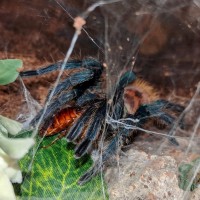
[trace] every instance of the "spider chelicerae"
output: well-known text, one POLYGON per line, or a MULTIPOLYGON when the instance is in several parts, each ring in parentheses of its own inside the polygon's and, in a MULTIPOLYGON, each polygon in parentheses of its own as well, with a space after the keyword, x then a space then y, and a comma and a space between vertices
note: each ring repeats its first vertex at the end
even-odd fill
MULTIPOLYGON (((79 158, 86 154, 95 151, 99 152, 102 158, 95 160, 93 167, 86 172, 79 180, 79 184, 85 183, 98 173, 103 165, 113 156, 122 145, 125 139, 133 134, 133 130, 113 123, 107 123, 107 115, 114 121, 127 118, 132 120, 127 121, 127 124, 135 127, 142 128, 149 119, 158 121, 165 126, 169 126, 173 124, 177 116, 183 111, 184 107, 165 100, 161 100, 153 87, 143 80, 137 78, 133 71, 128 71, 121 75, 115 87, 115 91, 111 99, 107 99, 107 95, 100 90, 99 82, 105 81, 102 77, 104 67, 99 61, 91 58, 80 60, 71 60, 66 63, 64 69, 72 72, 65 78, 54 88, 53 98, 49 100, 51 89, 47 97, 46 102, 50 101, 46 110, 42 109, 34 118, 30 123, 30 126, 36 126, 42 114, 44 114, 39 130, 41 136, 50 136, 59 133, 58 138, 66 137, 67 141, 72 142, 76 145, 75 150, 75 157, 79 158), (102 138, 108 141, 108 144, 101 150, 102 138)), ((20 72, 21 77, 39 76, 57 70, 61 69, 62 61, 36 70, 20 72)), ((179 144, 173 136, 168 139, 175 144, 179 144)))

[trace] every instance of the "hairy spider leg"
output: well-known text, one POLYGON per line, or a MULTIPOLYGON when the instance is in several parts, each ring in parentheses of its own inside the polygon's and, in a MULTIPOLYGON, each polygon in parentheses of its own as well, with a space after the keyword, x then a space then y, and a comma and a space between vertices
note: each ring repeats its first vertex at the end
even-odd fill
POLYGON ((99 135, 101 128, 105 120, 106 112, 106 101, 104 100, 100 105, 98 109, 96 111, 92 121, 89 126, 88 126, 86 131, 85 138, 80 144, 78 144, 75 150, 75 157, 78 158, 82 157, 87 151, 89 148, 99 135))
POLYGON ((78 181, 78 184, 81 185, 82 185, 90 180, 99 173, 104 163, 111 157, 116 154, 116 153, 120 146, 120 134, 117 134, 112 140, 105 150, 103 151, 101 161, 96 161, 92 167, 85 173, 82 175, 78 181))
MULTIPOLYGON (((150 104, 144 105, 140 107, 134 116, 135 117, 137 117, 138 113, 140 116, 142 112, 143 118, 142 122, 141 119, 140 117, 139 119, 142 123, 142 125, 146 122, 147 119, 152 117, 155 118, 159 118, 157 119, 162 120, 168 125, 170 125, 174 123, 175 120, 176 119, 167 113, 162 111, 163 107, 163 105, 157 103, 160 103, 156 101, 150 104)), ((175 145, 179 145, 178 141, 173 137, 168 137, 169 141, 175 145)), ((141 125, 139 126, 140 128, 141 126, 141 125)))
MULTIPOLYGON (((81 94, 81 91, 78 89, 74 89, 70 91, 59 96, 59 99, 57 99, 52 102, 51 103, 47 108, 46 112, 44 114, 43 119, 44 123, 47 119, 51 118, 52 115, 58 112, 63 105, 67 104, 67 102, 69 102, 81 94)), ((35 117, 30 123, 30 125, 34 125, 33 126, 37 124, 41 116, 44 111, 43 109, 41 110, 40 110, 38 114, 35 117)))
MULTIPOLYGON (((164 109, 172 111, 176 114, 180 114, 184 111, 185 107, 178 104, 173 103, 166 100, 160 99, 162 100, 157 100, 156 103, 162 107, 162 105, 164 109)), ((184 129, 184 122, 183 118, 185 117, 182 117, 179 122, 179 124, 180 128, 184 129)))
POLYGON ((96 106, 92 106, 88 108, 85 111, 78 119, 73 125, 70 129, 68 133, 67 137, 66 137, 68 142, 75 142, 76 139, 82 135, 80 134, 82 134, 85 127, 86 124, 87 126, 87 123, 93 115, 94 114, 96 109, 97 109, 96 106))
MULTIPOLYGON (((64 91, 68 90, 71 87, 73 87, 77 85, 92 79, 93 77, 94 79, 94 72, 92 70, 86 69, 82 71, 71 75, 71 76, 67 78, 63 81, 58 84, 54 91, 54 94, 53 95, 57 97, 57 95, 64 91)), ((46 99, 46 103, 49 99, 49 97, 52 91, 52 89, 51 89, 48 94, 46 99)))
MULTIPOLYGON (((175 118, 167 113, 162 111, 163 107, 163 105, 157 103, 161 102, 159 101, 160 100, 156 101, 151 104, 141 106, 134 115, 130 114, 127 115, 126 118, 130 118, 139 120, 138 123, 136 123, 132 121, 127 122, 128 125, 131 125, 142 128, 142 126, 146 123, 147 119, 152 117, 155 118, 155 117, 159 120, 160 120, 164 121, 167 125, 171 125, 174 123, 175 119, 175 118)), ((179 145, 179 144, 175 137, 168 137, 169 141, 173 144, 177 146, 179 145)), ((124 130, 124 133, 128 134, 132 131, 128 131, 128 132, 124 130)), ((171 104, 173 104, 172 102, 171 104)))
POLYGON ((86 93, 79 97, 76 102, 76 106, 81 107, 82 107, 89 103, 93 103, 103 100, 101 99, 100 99, 98 95, 95 94, 90 92, 86 92, 86 93))
MULTIPOLYGON (((154 103, 140 106, 138 110, 137 110, 135 114, 128 114, 124 117, 133 119, 126 122, 127 125, 135 126, 137 130, 137 127, 142 128, 149 118, 154 117, 155 119, 155 117, 162 120, 169 125, 173 124, 175 120, 175 118, 168 114, 162 111, 160 106, 159 108, 155 101, 154 103), (137 121, 137 122, 135 121, 136 119, 137 121)), ((121 130, 121 135, 126 137, 127 136, 132 132, 132 129, 128 130, 125 128, 121 130)), ((175 145, 179 145, 178 141, 173 137, 168 137, 169 141, 175 145)))
POLYGON ((186 108, 185 107, 178 104, 173 103, 163 99, 159 99, 161 100, 157 100, 156 103, 157 104, 166 108, 167 109, 169 109, 175 112, 179 113, 184 112, 182 111, 186 108))
POLYGON ((50 147, 54 144, 59 140, 66 136, 67 132, 66 131, 62 131, 50 144, 43 146, 40 148, 45 148, 45 149, 50 147))
POLYGON ((136 76, 134 72, 133 71, 129 71, 125 73, 124 73, 120 78, 118 83, 117 84, 116 90, 113 97, 112 105, 112 109, 110 109, 112 113, 111 114, 112 118, 116 120, 121 118, 124 112, 124 104, 123 95, 124 89, 127 85, 136 80, 136 76))
MULTIPOLYGON (((55 96, 62 92, 62 91, 67 90, 71 87, 73 87, 80 84, 84 82, 86 82, 92 79, 99 79, 100 76, 102 72, 102 68, 103 69, 100 63, 95 60, 87 59, 86 59, 82 61, 82 65, 81 65, 76 68, 85 68, 85 70, 83 70, 77 73, 72 74, 70 77, 65 79, 65 80, 58 84, 56 88, 55 87, 54 96, 55 96)), ((52 91, 53 90, 50 90, 48 95, 46 101, 48 101, 50 95, 52 91)), ((71 68, 65 68, 68 69, 73 69, 71 68)))
MULTIPOLYGON (((30 70, 22 72, 20 72, 20 76, 23 77, 28 77, 37 76, 45 74, 61 69, 63 62, 59 62, 52 64, 41 68, 36 70, 30 70)), ((82 60, 72 60, 67 62, 64 68, 64 70, 77 69, 83 67, 87 68, 88 67, 95 66, 101 68, 103 67, 101 65, 97 60, 90 58, 82 60)))
MULTIPOLYGON (((147 110, 150 114, 150 117, 154 116, 158 118, 159 119, 163 120, 165 122, 169 125, 173 124, 175 120, 176 119, 167 113, 162 110, 165 109, 171 110, 178 113, 179 115, 184 109, 184 107, 180 105, 169 102, 165 100, 158 100, 154 102, 151 104, 145 106, 147 106, 147 110)), ((176 145, 180 145, 174 137, 169 137, 169 141, 174 144, 176 145)), ((182 124, 182 121, 181 122, 182 124)))

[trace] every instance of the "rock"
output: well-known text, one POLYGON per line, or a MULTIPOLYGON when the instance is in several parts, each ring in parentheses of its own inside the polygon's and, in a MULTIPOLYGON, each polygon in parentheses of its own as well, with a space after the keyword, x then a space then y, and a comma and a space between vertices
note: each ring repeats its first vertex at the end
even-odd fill
POLYGON ((194 190, 193 194, 191 195, 191 199, 194 200, 199 200, 200 198, 200 188, 196 188, 198 189, 194 190))
POLYGON ((120 156, 118 166, 112 166, 108 168, 105 175, 105 179, 108 185, 108 189, 111 200, 120 200, 124 199, 129 200, 159 200, 163 199, 170 200, 179 200, 184 198, 184 195, 187 197, 192 195, 193 200, 199 199, 199 189, 195 189, 193 193, 189 192, 185 192, 179 188, 177 175, 178 167, 176 161, 173 157, 169 156, 165 156, 149 155, 144 152, 131 149, 126 152, 126 156, 120 156))

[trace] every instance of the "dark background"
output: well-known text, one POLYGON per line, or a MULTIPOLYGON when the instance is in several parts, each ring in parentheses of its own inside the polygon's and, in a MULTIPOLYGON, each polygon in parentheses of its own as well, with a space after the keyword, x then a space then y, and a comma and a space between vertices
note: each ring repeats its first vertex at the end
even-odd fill
MULTIPOLYGON (((88 16, 86 25, 84 27, 89 35, 93 38, 96 44, 95 45, 83 30, 80 36, 73 51, 72 58, 77 58, 81 59, 88 56, 94 57, 108 64, 108 71, 115 71, 115 66, 118 73, 125 68, 125 62, 129 68, 130 55, 135 53, 134 44, 139 45, 139 50, 134 68, 138 76, 143 78, 151 83, 160 93, 162 97, 176 101, 181 104, 186 105, 190 100, 193 95, 200 77, 200 8, 192 1, 172 1, 168 0, 166 4, 162 5, 157 1, 139 1, 125 1, 122 3, 109 4, 97 9, 88 16), (106 30, 111 51, 110 53, 106 45, 105 36, 106 30), (133 44, 127 46, 125 42, 128 37, 133 40, 133 44), (121 54, 119 46, 124 47, 121 54)), ((74 17, 83 12, 93 1, 78 1, 70 0, 60 1, 67 11, 66 13, 55 1, 47 0, 36 0, 32 1, 18 0, 0 0, 0 55, 1 59, 10 58, 19 58, 23 60, 24 64, 24 70, 37 68, 63 59, 67 51, 74 33, 73 21, 68 14, 74 17)), ((22 87, 19 80, 9 85, 0 87, 0 114, 15 118, 23 111, 24 98, 22 87)), ((34 98, 41 103, 44 101, 48 89, 55 79, 55 73, 48 76, 26 79, 25 83, 34 98)))

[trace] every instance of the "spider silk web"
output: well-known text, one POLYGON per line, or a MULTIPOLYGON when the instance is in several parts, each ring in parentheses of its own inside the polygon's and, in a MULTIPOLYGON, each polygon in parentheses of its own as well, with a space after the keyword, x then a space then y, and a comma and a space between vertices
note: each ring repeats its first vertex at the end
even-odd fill
MULTIPOLYGON (((35 56, 40 58, 41 63, 35 69, 50 63, 56 62, 60 59, 65 61, 60 71, 52 77, 43 77, 42 85, 38 82, 39 87, 47 90, 53 86, 49 101, 53 96, 55 87, 59 83, 64 72, 64 65, 69 59, 77 58, 94 57, 102 61, 104 65, 105 73, 103 74, 105 82, 102 87, 102 91, 106 92, 107 98, 112 98, 116 88, 116 83, 119 79, 120 75, 126 71, 133 70, 138 77, 147 81, 158 91, 161 98, 186 106, 184 110, 173 126, 167 129, 158 129, 151 124, 142 128, 142 133, 137 136, 133 141, 118 152, 119 155, 113 158, 106 168, 101 174, 103 179, 106 170, 111 170, 115 165, 120 175, 123 164, 124 157, 132 156, 126 153, 131 149, 151 155, 170 156, 176 160, 178 166, 200 156, 200 140, 199 138, 200 130, 200 51, 198 45, 200 41, 200 0, 122 0, 93 1, 87 0, 78 2, 63 0, 45 1, 42 3, 38 1, 34 3, 22 1, 19 6, 27 8, 27 17, 37 16, 36 18, 40 24, 37 35, 34 31, 32 40, 36 40, 35 44, 39 53, 35 56), (86 21, 86 25, 75 30, 73 26, 74 19, 79 15, 86 21), (51 38, 52 47, 48 48, 48 43, 42 42, 38 37, 43 36, 43 33, 51 38), (169 132, 171 137, 175 137, 179 143, 178 148, 168 142, 169 132), (184 124, 184 129, 181 129, 178 125, 183 118, 184 124), (42 46, 46 46, 44 53, 42 46)), ((21 80, 21 87, 23 91, 23 97, 22 102, 26 102, 26 106, 21 107, 21 112, 17 115, 19 120, 23 122, 26 128, 28 124, 42 106, 45 110, 49 102, 44 103, 44 97, 31 96, 33 91, 26 87, 26 81, 21 80)), ((138 128, 128 125, 128 119, 123 119, 117 120, 112 119, 108 112, 105 123, 118 125, 124 127, 128 130, 138 128)), ((120 178, 116 177, 121 194, 121 199, 131 199, 127 193, 120 178)), ((133 179, 133 183, 137 183, 138 179, 148 166, 153 163, 147 162, 144 167, 137 171, 137 176, 133 179)), ((189 199, 193 193, 187 192, 183 192, 179 199, 189 199)), ((35 137, 44 115, 43 113, 32 136, 35 137)), ((102 180, 102 192, 105 193, 105 187, 111 188, 112 194, 112 181, 105 186, 102 180)), ((103 149, 107 144, 102 134, 101 140, 103 149)), ((189 181, 193 181, 195 174, 199 173, 200 166, 197 167, 193 177, 189 181)), ((9 46, 4 45, 4 51, 9 53, 9 46)), ((129 161, 127 165, 134 168, 134 164, 129 161)), ((26 52, 21 52, 22 55, 27 56, 26 52)), ((33 151, 37 152, 39 145, 33 151)), ((115 199, 111 194, 109 198, 114 199, 115 199)), ((34 154, 32 161, 34 163, 34 154)), ((26 70, 31 68, 26 67, 26 70)))

